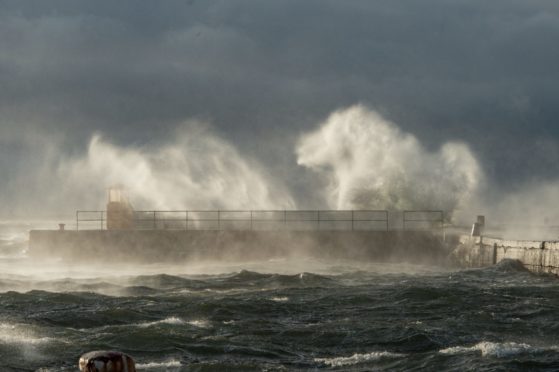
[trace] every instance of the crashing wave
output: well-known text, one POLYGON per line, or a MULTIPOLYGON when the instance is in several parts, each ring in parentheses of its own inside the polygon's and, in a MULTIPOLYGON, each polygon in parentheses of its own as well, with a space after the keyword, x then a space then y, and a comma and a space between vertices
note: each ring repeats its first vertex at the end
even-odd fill
POLYGON ((302 136, 296 150, 298 164, 308 168, 323 176, 326 200, 332 209, 373 209, 377 208, 393 210, 418 209, 441 209, 451 213, 467 206, 476 194, 484 178, 480 165, 467 145, 463 143, 451 142, 445 144, 436 152, 429 152, 414 135, 405 132, 375 112, 361 105, 357 105, 332 113, 318 129, 302 136))

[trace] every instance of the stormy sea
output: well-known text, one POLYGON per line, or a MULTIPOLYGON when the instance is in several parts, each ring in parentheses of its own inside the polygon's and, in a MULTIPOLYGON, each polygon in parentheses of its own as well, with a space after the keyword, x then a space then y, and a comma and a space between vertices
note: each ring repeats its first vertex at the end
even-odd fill
POLYGON ((58 262, 32 262, 27 255, 27 233, 33 224, 7 222, 0 224, 0 371, 76 371, 79 355, 92 350, 114 349, 129 353, 135 360, 139 371, 273 371, 342 370, 358 371, 381 370, 399 371, 484 370, 559 370, 559 282, 555 277, 533 275, 509 262, 491 268, 464 270, 407 263, 370 263, 347 261, 328 262, 308 259, 280 259, 263 262, 232 263, 218 262, 193 265, 159 266, 155 264, 129 267, 124 263, 107 261, 107 266, 69 265, 58 262))

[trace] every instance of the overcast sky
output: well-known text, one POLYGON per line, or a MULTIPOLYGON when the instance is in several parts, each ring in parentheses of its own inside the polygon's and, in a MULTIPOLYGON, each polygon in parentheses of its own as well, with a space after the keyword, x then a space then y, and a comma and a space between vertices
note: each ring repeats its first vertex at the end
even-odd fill
MULTIPOLYGON (((299 134, 313 129, 334 110, 361 103, 416 136, 425 147, 435 149, 448 140, 466 142, 481 162, 484 171, 491 182, 504 190, 537 179, 556 179, 559 169, 559 2, 555 0, 396 0, 356 1, 300 0, 108 1, 50 1, 0 0, 0 198, 5 214, 13 213, 26 190, 40 191, 45 156, 80 156, 94 133, 100 133, 112 143, 125 147, 166 142, 180 123, 193 118, 211 123, 216 133, 234 145, 242 155, 258 159, 273 172, 288 178, 296 171, 294 147, 299 134)), ((296 191, 305 181, 305 176, 287 182, 296 191)))

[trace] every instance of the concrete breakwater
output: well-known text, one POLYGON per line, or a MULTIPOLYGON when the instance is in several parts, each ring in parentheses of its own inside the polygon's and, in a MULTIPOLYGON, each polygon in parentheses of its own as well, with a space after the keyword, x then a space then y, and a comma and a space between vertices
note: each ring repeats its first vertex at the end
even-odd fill
POLYGON ((183 231, 175 230, 116 230, 60 231, 35 230, 30 232, 29 255, 36 258, 52 258, 70 261, 89 262, 94 261, 106 263, 110 261, 131 263, 136 262, 188 262, 208 260, 244 261, 288 257, 312 257, 322 259, 349 259, 373 261, 403 261, 415 263, 442 263, 448 255, 450 247, 456 246, 456 240, 448 236, 444 242, 441 235, 428 231, 273 231, 225 230, 218 231, 198 230, 183 231))
POLYGON ((484 267, 494 265, 505 259, 511 259, 520 261, 528 270, 537 273, 548 273, 559 275, 559 241, 542 241, 510 240, 480 236, 461 235, 458 239, 457 247, 450 254, 449 259, 455 264, 462 267, 484 267))
POLYGON ((171 230, 110 230, 64 231, 35 230, 30 232, 29 256, 40 259, 51 258, 77 262, 177 263, 210 260, 240 261, 295 257, 307 257, 323 259, 348 259, 372 261, 393 261, 442 264, 448 261, 456 266, 473 268, 491 266, 505 259, 519 260, 531 272, 559 274, 559 241, 533 241, 511 240, 478 236, 447 234, 444 242, 441 235, 428 231, 304 231, 194 230, 187 231, 171 230))

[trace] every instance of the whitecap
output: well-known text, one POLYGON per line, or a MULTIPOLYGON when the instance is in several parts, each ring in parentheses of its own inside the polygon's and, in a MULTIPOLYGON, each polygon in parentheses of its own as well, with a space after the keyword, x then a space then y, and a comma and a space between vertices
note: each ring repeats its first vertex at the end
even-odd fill
POLYGON ((289 299, 289 297, 273 297, 272 296, 271 301, 280 302, 287 302, 289 299))
POLYGON ((31 329, 23 325, 14 324, 6 323, 0 323, 0 343, 7 344, 19 344, 32 345, 43 344, 49 342, 54 341, 54 339, 49 337, 43 337, 39 336, 31 329))
POLYGON ((150 322, 140 323, 139 326, 142 327, 148 327, 161 324, 177 325, 181 325, 186 323, 185 321, 180 318, 176 317, 168 317, 166 318, 161 320, 150 322))
POLYGON ((353 365, 367 362, 379 360, 385 358, 396 358, 401 357, 404 355, 385 351, 381 351, 379 352, 373 352, 362 354, 355 354, 349 357, 322 358, 314 358, 315 362, 322 363, 334 367, 338 367, 342 366, 353 365))
POLYGON ((182 363, 178 360, 171 359, 173 360, 164 361, 160 362, 136 363, 136 369, 144 369, 151 370, 157 368, 165 369, 170 368, 176 368, 181 367, 182 363))
POLYGON ((523 353, 536 352, 543 350, 524 343, 507 342, 503 343, 485 342, 481 342, 472 346, 458 346, 446 348, 439 351, 440 353, 452 355, 475 352, 481 352, 481 356, 488 356, 500 358, 507 357, 523 353))
POLYGON ((187 322, 189 324, 196 327, 201 328, 208 328, 210 325, 209 321, 204 319, 194 319, 196 320, 191 320, 187 322))

